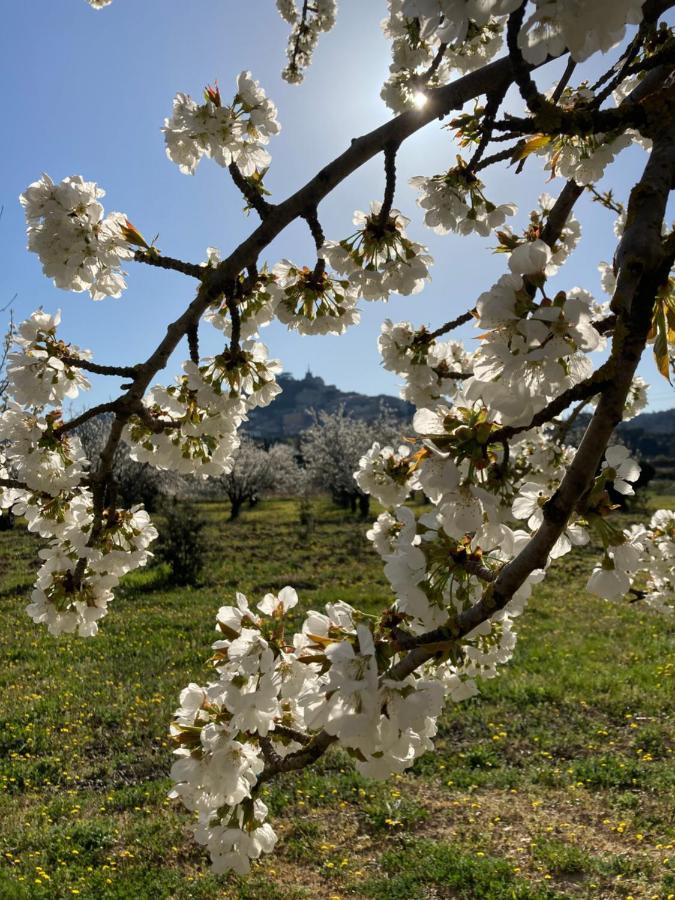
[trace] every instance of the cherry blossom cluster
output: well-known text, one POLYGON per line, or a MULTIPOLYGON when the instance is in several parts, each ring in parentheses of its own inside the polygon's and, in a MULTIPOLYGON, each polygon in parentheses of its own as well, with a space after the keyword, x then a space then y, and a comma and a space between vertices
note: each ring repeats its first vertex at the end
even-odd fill
POLYGON ((591 3, 580 0, 536 0, 535 9, 526 20, 519 36, 519 44, 526 60, 533 64, 541 63, 548 55, 555 56, 567 49, 575 62, 582 63, 597 51, 607 52, 624 38, 627 25, 639 24, 642 20, 643 13, 641 0, 595 0, 591 3))
POLYGON ((593 368, 587 354, 604 346, 604 339, 594 326, 596 304, 591 294, 580 287, 558 292, 553 298, 536 299, 534 284, 545 285, 546 269, 551 259, 551 249, 540 239, 517 245, 510 254, 509 263, 510 272, 502 276, 492 288, 480 295, 476 304, 477 322, 486 334, 474 358, 474 379, 471 386, 506 423, 519 425, 527 422, 557 394, 589 377, 593 368))
MULTIPOLYGON (((240 338, 245 339, 255 337, 260 329, 271 323, 275 317, 275 311, 281 295, 276 275, 265 266, 252 279, 243 273, 239 275, 235 283, 231 298, 222 298, 210 307, 203 317, 230 339, 232 335, 232 316, 228 300, 235 302, 238 311, 239 333, 240 338)), ((208 248, 208 266, 215 266, 221 261, 219 251, 215 248, 208 248)))
POLYGON ((248 338, 238 347, 224 350, 219 356, 203 358, 199 364, 189 361, 183 364, 184 375, 179 377, 174 385, 154 387, 146 396, 143 415, 134 415, 125 430, 124 439, 130 446, 132 458, 139 462, 148 462, 156 468, 203 476, 220 475, 231 470, 234 452, 239 445, 238 430, 248 411, 258 406, 266 406, 281 390, 275 379, 282 369, 279 361, 268 359, 266 345, 248 338))
MULTIPOLYGON (((424 673, 400 679, 388 679, 383 624, 373 627, 346 602, 328 604, 323 613, 308 611, 300 630, 291 637, 286 634, 289 613, 299 602, 295 591, 287 586, 276 596, 269 594, 252 610, 245 596, 237 593, 235 606, 222 606, 217 615, 218 640, 213 644, 213 662, 218 678, 203 687, 192 683, 182 693, 172 728, 178 759, 170 773, 176 784, 172 794, 198 815, 196 839, 207 846, 216 872, 248 872, 250 861, 273 849, 276 837, 266 818, 267 811, 257 795, 265 765, 298 751, 320 732, 341 743, 355 759, 358 770, 369 777, 382 778, 409 767, 430 745, 445 698, 444 682, 457 686, 461 680, 455 667, 444 667, 441 680, 428 678, 424 673)), ((473 672, 477 661, 466 659, 473 672)))
POLYGON ((59 339, 56 332, 61 317, 38 310, 17 329, 14 350, 9 354, 7 367, 9 403, 0 417, 0 439, 3 443, 0 477, 7 483, 0 488, 0 506, 26 518, 28 528, 49 542, 39 553, 42 563, 27 612, 35 622, 46 624, 52 635, 76 632, 82 636, 94 635, 121 575, 148 562, 148 547, 158 534, 142 506, 125 509, 105 506, 97 517, 90 467, 77 434, 62 429, 60 404, 90 387, 77 364, 90 359, 91 354, 59 339))
POLYGON ((502 47, 504 17, 519 5, 518 0, 429 0, 388 0, 389 14, 382 24, 384 34, 392 43, 392 60, 389 77, 382 88, 381 96, 394 113, 423 104, 423 89, 447 83, 453 71, 467 73, 491 61, 502 47))
MULTIPOLYGON (((382 22, 383 31, 392 44, 392 60, 389 77, 382 88, 381 96, 390 108, 396 113, 424 104, 424 89, 448 83, 453 72, 466 73, 479 68, 494 58, 504 46, 504 26, 508 15, 516 11, 522 0, 389 0, 389 16, 382 22)), ((555 57, 568 50, 574 62, 583 62, 596 51, 608 51, 623 39, 627 26, 641 22, 643 13, 641 0, 602 0, 592 3, 581 0, 536 0, 528 9, 524 24, 518 36, 518 45, 526 62, 536 65, 543 63, 547 56, 555 57)), ((593 148, 600 153, 595 165, 610 161, 619 148, 607 152, 600 142, 593 148)), ((578 165, 579 175, 586 174, 589 169, 578 165)), ((571 162, 564 166, 571 169, 571 162)))
POLYGON ((7 371, 12 383, 14 400, 21 406, 60 406, 66 399, 75 400, 80 392, 88 390, 90 386, 88 379, 74 362, 91 359, 91 353, 57 339, 56 332, 61 320, 60 311, 53 315, 39 310, 19 326, 14 337, 15 349, 8 354, 7 371))
MULTIPOLYGON (((497 249, 511 253, 518 245, 528 242, 532 242, 540 239, 556 199, 549 194, 544 192, 538 199, 538 209, 531 211, 529 226, 519 235, 515 234, 509 226, 505 226, 496 232, 500 245, 497 249)), ((576 247, 581 237, 581 224, 571 211, 568 217, 556 239, 550 247, 550 257, 544 269, 544 273, 547 278, 554 276, 576 247)), ((594 311, 601 315, 600 306, 594 311)))
POLYGON ((305 3, 301 13, 298 9, 295 0, 277 0, 277 10, 281 16, 291 27, 287 52, 288 63, 282 73, 282 77, 291 84, 300 84, 304 78, 304 71, 310 64, 321 32, 329 32, 335 25, 337 9, 337 0, 313 0, 311 5, 305 3))
POLYGON ((28 248, 39 256, 45 276, 53 280, 57 287, 78 292, 88 290, 93 300, 100 300, 107 296, 119 297, 126 286, 122 269, 123 262, 134 256, 125 234, 128 222, 123 214, 114 211, 106 216, 99 200, 106 193, 93 182, 87 182, 80 176, 69 176, 56 185, 46 173, 40 180, 31 184, 20 198, 28 225, 28 248))
POLYGON ((425 210, 424 223, 438 234, 446 234, 450 231, 465 235, 474 232, 487 237, 494 229, 503 225, 507 217, 515 214, 517 210, 516 204, 503 204, 498 206, 489 201, 484 194, 484 185, 476 175, 470 172, 460 158, 458 166, 441 175, 431 177, 417 176, 410 180, 411 185, 421 191, 416 203, 425 210))
MULTIPOLYGON (((642 5, 639 0, 602 0, 588 4, 582 0, 535 0, 534 6, 519 35, 519 45, 526 60, 533 64, 541 63, 548 56, 556 56, 568 49, 573 60, 580 63, 597 51, 607 51, 621 41, 625 33, 626 25, 639 23, 642 19, 642 5)), ((432 36, 444 44, 463 43, 471 39, 472 28, 484 26, 491 16, 500 18, 513 12, 520 6, 520 0, 434 0, 402 0, 391 5, 406 20, 416 22, 421 37, 428 38, 432 36)))
MULTIPOLYGON (((357 291, 348 280, 336 278, 327 273, 323 259, 313 268, 296 265, 288 260, 282 260, 269 271, 265 266, 252 280, 241 274, 233 294, 238 308, 241 338, 254 337, 260 329, 275 319, 302 334, 341 334, 350 326, 359 323, 360 315, 356 306, 359 296, 357 291)), ((205 318, 229 337, 232 333, 232 317, 228 302, 224 300, 206 313, 205 318)), ((212 247, 210 254, 210 262, 218 262, 219 256, 212 247)))
POLYGON ((321 265, 313 269, 299 267, 285 260, 275 266, 273 271, 281 288, 281 294, 275 311, 277 318, 289 328, 304 334, 342 334, 350 325, 358 324, 360 317, 356 304, 359 296, 357 288, 347 279, 337 279, 330 276, 321 265))
POLYGON ((442 341, 429 339, 429 334, 425 328, 416 331, 410 322, 394 323, 388 319, 383 323, 378 344, 384 367, 393 372, 404 377, 404 383, 399 396, 420 408, 428 408, 442 398, 454 397, 465 375, 470 376, 471 358, 461 343, 453 340, 442 341))
POLYGON ((202 157, 207 156, 224 168, 234 163, 246 177, 269 167, 272 158, 265 148, 271 137, 280 131, 276 107, 248 71, 244 71, 238 76, 236 93, 232 105, 223 105, 218 85, 210 86, 204 90, 204 102, 200 104, 184 93, 177 93, 173 103, 173 113, 170 119, 165 119, 163 130, 167 155, 186 174, 193 174, 202 157))
POLYGON ((381 202, 372 202, 369 214, 356 210, 353 221, 358 231, 340 242, 326 241, 321 251, 325 259, 338 274, 345 275, 358 294, 366 300, 387 300, 391 292, 406 295, 419 293, 430 278, 428 268, 433 261, 423 246, 408 238, 405 230, 410 220, 393 208, 383 221, 381 202))

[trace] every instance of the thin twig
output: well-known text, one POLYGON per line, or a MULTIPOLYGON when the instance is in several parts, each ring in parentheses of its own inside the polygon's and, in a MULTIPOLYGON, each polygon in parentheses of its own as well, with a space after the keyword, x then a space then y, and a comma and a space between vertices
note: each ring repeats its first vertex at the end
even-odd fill
POLYGON ((566 67, 551 97, 551 101, 554 105, 558 103, 576 68, 577 63, 570 57, 568 60, 566 67))
POLYGON ((225 301, 231 316, 231 325, 230 348, 233 353, 239 352, 240 347, 241 325, 241 316, 236 302, 232 296, 226 296, 225 301))
POLYGON ((311 737, 291 727, 275 724, 273 733, 278 736, 287 738, 303 745, 310 743, 312 739, 311 737))
POLYGON ((518 37, 523 21, 527 0, 525 0, 509 17, 507 25, 507 45, 512 66, 514 78, 522 97, 525 101, 529 110, 535 114, 541 111, 547 103, 545 99, 539 92, 530 74, 530 67, 525 61, 518 45, 518 37))
POLYGON ((325 241, 325 236, 322 227, 318 218, 318 210, 314 207, 304 213, 303 217, 307 223, 314 242, 317 253, 317 259, 314 270, 314 275, 319 278, 323 275, 326 265, 325 259, 320 254, 325 241))
MULTIPOLYGON (((645 38, 647 31, 651 26, 643 21, 640 26, 637 33, 625 51, 621 58, 623 62, 619 70, 611 80, 606 85, 602 91, 594 98, 593 105, 599 107, 621 83, 628 75, 631 64, 639 52, 645 38)), ((615 72, 616 70, 618 63, 613 68, 615 72)))
POLYGON ((29 491, 33 492, 26 484, 15 479, 9 478, 0 478, 0 487, 7 488, 29 491))
POLYGON ((117 407, 117 401, 113 401, 97 405, 87 410, 80 415, 54 428, 56 436, 67 433, 77 428, 85 422, 97 416, 110 412, 114 412, 117 407))
POLYGON ((69 366, 82 369, 95 374, 128 378, 134 378, 138 372, 139 366, 115 366, 103 365, 76 357, 63 356, 61 359, 63 363, 69 366))
POLYGON ((562 443, 569 432, 572 426, 585 407, 589 404, 589 399, 582 399, 572 411, 569 416, 558 425, 555 432, 555 437, 558 442, 562 443))
POLYGON ((490 435, 490 442, 498 443, 551 421, 555 418, 576 400, 582 400, 587 401, 604 390, 610 382, 610 378, 613 367, 613 362, 609 361, 602 366, 590 377, 563 392, 532 417, 528 424, 517 426, 504 426, 490 435))
POLYGON ((198 324, 197 322, 187 331, 187 336, 190 359, 194 364, 198 365, 200 360, 199 349, 198 324))
POLYGON ((502 161, 511 160, 518 145, 514 145, 504 150, 488 156, 484 158, 474 166, 474 172, 478 172, 494 164, 502 161))
POLYGON ((231 163, 228 167, 229 172, 235 185, 240 191, 250 207, 254 209, 259 215, 262 220, 269 214, 273 207, 255 188, 246 177, 242 174, 240 169, 235 163, 231 163))
POLYGON ((163 269, 176 271, 195 278, 201 281, 205 276, 207 267, 190 263, 174 258, 162 255, 155 251, 137 250, 133 257, 135 261, 154 267, 163 269))
POLYGON ((475 310, 472 309, 462 314, 456 318, 448 322, 426 335, 426 340, 432 341, 469 322, 474 318, 475 310))
POLYGON ((497 89, 488 95, 483 117, 481 138, 472 156, 467 165, 468 172, 475 172, 480 161, 491 139, 493 127, 499 108, 504 98, 506 91, 505 86, 501 86, 497 89))
POLYGON ((448 43, 441 43, 439 46, 435 56, 431 63, 425 72, 421 74, 420 81, 423 83, 427 83, 437 72, 443 60, 445 53, 448 48, 448 43))
POLYGON ((396 185, 396 156, 398 149, 398 144, 388 144, 384 150, 385 188, 383 200, 379 215, 379 222, 382 226, 386 225, 389 219, 394 200, 396 185))

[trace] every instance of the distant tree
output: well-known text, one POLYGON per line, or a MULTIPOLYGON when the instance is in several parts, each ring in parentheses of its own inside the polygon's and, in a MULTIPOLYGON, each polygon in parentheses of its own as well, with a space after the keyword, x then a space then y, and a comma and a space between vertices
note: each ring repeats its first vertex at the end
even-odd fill
POLYGON ((293 449, 286 444, 276 444, 267 449, 260 447, 251 438, 243 437, 240 446, 234 455, 234 460, 231 471, 212 481, 224 491, 231 503, 230 521, 238 518, 243 504, 247 502, 253 506, 264 493, 273 492, 295 491, 299 483, 300 473, 293 449))
POLYGON ((353 418, 341 406, 336 413, 320 412, 315 415, 315 423, 301 435, 301 450, 309 483, 330 493, 336 503, 350 507, 355 513, 357 506, 363 519, 368 516, 370 507, 370 495, 361 489, 354 479, 354 473, 359 469, 359 461, 375 442, 400 444, 403 425, 383 412, 378 418, 371 422, 353 418))

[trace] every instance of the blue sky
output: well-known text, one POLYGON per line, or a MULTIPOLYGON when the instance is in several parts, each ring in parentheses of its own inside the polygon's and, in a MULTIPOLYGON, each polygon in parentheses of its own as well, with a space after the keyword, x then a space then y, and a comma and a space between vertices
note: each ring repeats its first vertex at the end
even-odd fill
MULTIPOLYGON (((237 73, 249 68, 279 108, 282 133, 270 145, 273 161, 267 181, 276 201, 285 198, 346 147, 350 139, 379 125, 391 116, 378 95, 388 67, 388 46, 378 26, 387 5, 379 0, 341 0, 337 28, 322 38, 303 86, 289 86, 280 79, 288 28, 277 14, 273 0, 116 0, 106 9, 94 12, 84 0, 25 0, 7 5, 0 45, 0 77, 5 88, 4 160, 0 185, 2 256, 0 271, 0 307, 11 301, 18 320, 39 306, 63 312, 62 337, 92 350, 97 362, 124 364, 145 360, 170 323, 193 297, 193 280, 129 263, 128 289, 120 299, 93 303, 88 295, 61 292, 42 276, 38 258, 25 250, 25 224, 17 196, 45 170, 56 180, 77 173, 106 189, 105 210, 122 210, 147 237, 159 234, 157 245, 165 253, 199 263, 211 244, 228 254, 257 224, 257 217, 241 215, 242 202, 227 173, 206 159, 193 177, 185 176, 166 158, 160 128, 177 90, 199 96, 204 85, 217 79, 224 99, 233 93, 237 73)), ((369 393, 398 393, 397 379, 382 369, 376 347, 381 321, 387 317, 435 327, 469 308, 504 270, 504 258, 490 253, 491 240, 435 235, 422 225, 408 177, 443 172, 457 153, 449 133, 433 124, 407 142, 399 154, 396 206, 413 219, 410 235, 428 245, 435 260, 432 283, 417 297, 395 297, 387 304, 362 303, 362 324, 340 337, 301 337, 274 323, 262 333, 265 342, 287 370, 300 377, 308 368, 341 388, 369 393)), ((615 246, 612 215, 584 197, 577 207, 583 226, 582 242, 557 279, 556 287, 584 286, 600 296, 597 262, 611 259, 615 246)), ((351 214, 381 196, 383 181, 381 158, 360 170, 319 207, 326 236, 336 240, 351 233, 351 214)), ((516 201, 520 210, 515 224, 524 224, 542 190, 556 194, 563 182, 547 183, 540 161, 530 160, 521 176, 500 166, 487 174, 488 196, 496 202, 516 201)), ((313 245, 304 224, 294 224, 270 246, 266 258, 272 264, 285 255, 299 263, 313 262, 313 245)), ((645 162, 643 152, 633 148, 608 170, 602 188, 611 187, 623 201, 645 162)), ((639 371, 651 383, 650 410, 672 407, 673 392, 648 358, 639 371)), ((96 379, 90 398, 98 402, 116 395, 117 381, 96 379)), ((204 323, 200 334, 203 354, 220 350, 220 334, 204 323)), ((456 333, 471 347, 477 334, 469 325, 456 333)), ((187 352, 182 348, 162 377, 167 381, 187 352)), ((546 87, 560 69, 550 65, 539 78, 546 87)), ((591 63, 591 74, 600 71, 601 58, 591 63)))

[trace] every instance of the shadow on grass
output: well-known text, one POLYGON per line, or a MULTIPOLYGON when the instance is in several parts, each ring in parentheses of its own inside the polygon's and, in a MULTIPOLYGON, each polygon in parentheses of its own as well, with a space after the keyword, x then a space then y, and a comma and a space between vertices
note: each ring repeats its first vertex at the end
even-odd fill
POLYGON ((25 599, 32 589, 34 585, 33 580, 22 580, 12 587, 8 587, 0 590, 0 601, 6 599, 12 598, 25 599))

